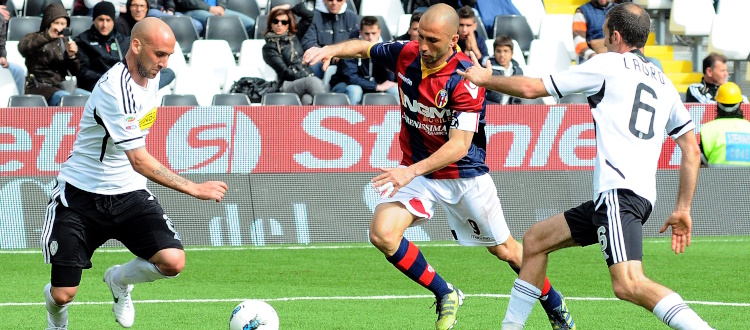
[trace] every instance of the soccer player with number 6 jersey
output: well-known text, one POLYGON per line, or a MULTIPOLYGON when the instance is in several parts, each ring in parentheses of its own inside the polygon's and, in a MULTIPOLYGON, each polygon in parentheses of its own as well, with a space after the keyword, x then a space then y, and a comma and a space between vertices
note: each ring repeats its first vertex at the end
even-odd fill
MULTIPOLYGON (((372 44, 363 40, 353 40, 320 48, 311 48, 304 55, 303 62, 311 64, 322 62, 325 69, 333 57, 349 58, 353 57, 368 58, 396 73, 401 103, 401 131, 399 137, 403 158, 398 168, 382 169, 383 173, 372 180, 374 187, 382 194, 370 224, 370 240, 394 266, 411 279, 435 294, 438 318, 435 329, 451 329, 456 322, 456 313, 464 298, 463 293, 442 278, 428 263, 418 247, 403 237, 406 228, 431 219, 438 204, 444 209, 454 236, 461 245, 485 246, 490 253, 507 262, 517 271, 521 265, 522 247, 510 234, 495 187, 485 163, 486 146, 485 123, 485 89, 461 79, 456 73, 457 69, 465 70, 471 66, 470 59, 457 48, 459 17, 452 7, 442 4, 431 6, 421 17, 418 40, 407 43, 395 42, 372 44)), ((544 290, 539 297, 554 329, 575 329, 574 323, 561 295, 553 289, 545 278, 544 290)))
POLYGON ((682 152, 679 189, 676 205, 660 232, 672 228, 672 250, 679 255, 690 243, 692 219, 689 211, 696 186, 700 158, 692 120, 673 85, 660 69, 645 59, 642 49, 647 41, 650 25, 649 14, 641 7, 632 3, 617 5, 607 13, 604 25, 605 45, 610 50, 566 71, 552 74, 541 79, 494 76, 490 67, 481 68, 472 54, 475 65, 459 72, 467 80, 484 87, 517 97, 534 98, 552 95, 556 100, 572 93, 584 93, 588 98, 595 124, 597 153, 594 172, 594 192, 593 199, 567 211, 535 224, 523 236, 523 266, 511 292, 511 297, 502 329, 522 329, 543 286, 549 253, 566 247, 599 244, 610 271, 613 289, 616 296, 648 309, 667 325, 675 329, 712 329, 683 300, 678 294, 646 277, 642 265, 642 224, 649 218, 656 195, 655 176, 665 131, 674 139, 682 152))

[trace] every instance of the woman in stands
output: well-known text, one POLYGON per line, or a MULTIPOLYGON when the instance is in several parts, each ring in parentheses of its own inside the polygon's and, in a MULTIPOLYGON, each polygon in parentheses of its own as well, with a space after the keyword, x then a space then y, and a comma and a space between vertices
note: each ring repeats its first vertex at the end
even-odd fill
POLYGON ((274 69, 277 74, 280 92, 294 93, 300 96, 303 105, 310 105, 315 94, 325 93, 325 88, 321 79, 315 77, 310 67, 302 64, 303 51, 299 40, 296 35, 297 31, 295 17, 286 5, 273 8, 268 16, 266 28, 264 35, 266 42, 262 50, 264 61, 274 69))

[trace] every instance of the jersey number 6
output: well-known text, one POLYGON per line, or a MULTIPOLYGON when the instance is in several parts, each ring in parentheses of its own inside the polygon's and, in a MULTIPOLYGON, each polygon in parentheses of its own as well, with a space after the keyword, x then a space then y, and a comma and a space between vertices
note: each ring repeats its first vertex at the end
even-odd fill
POLYGON ((632 134, 637 137, 646 140, 651 139, 654 135, 654 125, 655 109, 651 106, 645 103, 641 102, 641 93, 644 91, 652 95, 653 99, 658 99, 653 89, 643 83, 641 83, 637 86, 635 95, 629 124, 629 129, 632 134), (636 128, 637 118, 639 114, 639 109, 650 113, 650 121, 648 129, 648 132, 644 132, 636 128))

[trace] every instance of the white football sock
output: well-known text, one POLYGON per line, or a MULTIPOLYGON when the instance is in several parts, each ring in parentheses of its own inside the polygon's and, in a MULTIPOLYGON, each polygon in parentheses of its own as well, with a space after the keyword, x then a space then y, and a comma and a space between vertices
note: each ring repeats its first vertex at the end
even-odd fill
POLYGON ((120 266, 115 269, 115 273, 113 275, 113 282, 121 287, 125 287, 130 284, 134 284, 146 282, 151 282, 159 279, 170 278, 170 277, 163 274, 156 265, 144 259, 137 257, 129 262, 120 266))
POLYGON ((697 330, 712 329, 709 325, 696 314, 691 308, 687 306, 683 300, 678 294, 673 292, 660 300, 654 308, 653 313, 664 323, 674 329, 680 330, 685 329, 697 330))
POLYGON ((520 279, 515 279, 510 299, 503 324, 503 328, 513 329, 519 326, 523 327, 532 310, 534 305, 541 296, 541 290, 533 285, 520 279))
POLYGON ((67 308, 68 304, 62 305, 58 305, 54 300, 51 295, 50 288, 51 290, 51 285, 49 282, 44 288, 44 293, 46 302, 47 318, 47 326, 51 328, 56 327, 64 328, 67 327, 68 321, 68 315, 67 308))

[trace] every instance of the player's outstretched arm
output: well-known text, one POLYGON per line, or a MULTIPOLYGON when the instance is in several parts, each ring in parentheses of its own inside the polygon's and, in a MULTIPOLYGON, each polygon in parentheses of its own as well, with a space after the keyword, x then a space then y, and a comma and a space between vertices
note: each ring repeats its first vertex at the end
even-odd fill
POLYGON ((303 56, 303 64, 312 65, 322 62, 324 72, 328 67, 333 57, 344 58, 368 58, 369 56, 368 52, 372 43, 364 40, 356 39, 352 39, 346 41, 322 47, 312 47, 305 52, 303 56))
POLYGON ((219 203, 228 189, 226 183, 219 181, 209 181, 198 184, 193 182, 174 173, 168 169, 152 156, 148 152, 145 147, 141 147, 134 149, 125 151, 126 154, 134 170, 152 181, 164 186, 181 192, 202 200, 215 200, 219 203))
POLYGON ((442 168, 458 161, 467 155, 475 132, 456 129, 451 129, 449 133, 449 140, 435 152, 428 157, 406 168, 380 169, 384 172, 371 180, 373 187, 379 192, 394 188, 388 197, 393 196, 400 188, 405 186, 416 177, 434 172, 442 168))
POLYGON ((513 76, 509 77, 499 76, 493 76, 491 65, 488 60, 484 68, 480 65, 473 51, 470 55, 474 66, 468 68, 465 72, 461 70, 457 70, 458 74, 478 86, 484 87, 487 89, 494 90, 511 96, 532 99, 547 96, 549 95, 541 79, 521 76, 513 76))
POLYGON ((665 223, 659 232, 664 233, 670 226, 672 229, 672 239, 671 246, 673 251, 677 254, 684 252, 686 247, 690 245, 692 221, 690 213, 692 201, 697 184, 697 179, 700 162, 700 153, 695 135, 692 130, 678 137, 676 141, 682 152, 682 158, 680 170, 680 181, 677 202, 674 210, 665 223))

